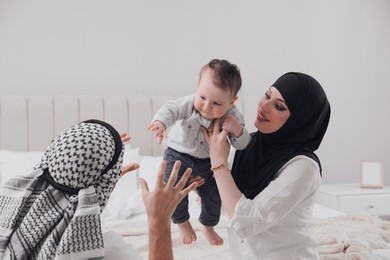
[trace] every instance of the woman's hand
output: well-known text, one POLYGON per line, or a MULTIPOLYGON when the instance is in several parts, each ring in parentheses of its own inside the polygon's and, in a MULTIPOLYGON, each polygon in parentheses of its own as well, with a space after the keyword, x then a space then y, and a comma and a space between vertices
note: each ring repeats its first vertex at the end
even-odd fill
POLYGON ((214 123, 212 128, 212 132, 208 132, 206 128, 202 127, 201 126, 201 130, 204 135, 206 140, 209 145, 210 159, 212 168, 214 168, 226 164, 227 166, 227 161, 229 154, 230 149, 230 145, 227 140, 228 133, 225 129, 220 130, 219 127, 220 123, 220 119, 216 119, 214 123))
POLYGON ((235 210, 236 206, 242 195, 241 191, 237 187, 232 176, 230 171, 227 165, 227 160, 229 155, 230 145, 227 140, 227 136, 228 132, 223 129, 222 131, 219 129, 220 121, 218 118, 214 123, 213 127, 213 131, 210 135, 205 129, 201 129, 209 145, 210 153, 210 159, 218 189, 221 197, 222 205, 229 219, 233 217, 235 210))

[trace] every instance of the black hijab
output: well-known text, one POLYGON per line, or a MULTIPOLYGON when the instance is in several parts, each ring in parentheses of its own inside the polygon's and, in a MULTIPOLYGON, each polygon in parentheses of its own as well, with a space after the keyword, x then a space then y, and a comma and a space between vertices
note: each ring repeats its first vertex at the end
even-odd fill
POLYGON ((290 72, 281 76, 273 85, 281 94, 286 102, 291 114, 285 124, 278 131, 268 134, 264 134, 258 131, 252 134, 252 140, 245 150, 236 151, 232 171, 233 178, 241 192, 248 198, 252 199, 264 189, 268 186, 282 166, 289 160, 298 155, 305 155, 315 160, 319 165, 321 173, 321 167, 320 160, 314 153, 318 148, 326 132, 330 117, 330 105, 323 89, 319 83, 312 77, 302 73, 290 72))

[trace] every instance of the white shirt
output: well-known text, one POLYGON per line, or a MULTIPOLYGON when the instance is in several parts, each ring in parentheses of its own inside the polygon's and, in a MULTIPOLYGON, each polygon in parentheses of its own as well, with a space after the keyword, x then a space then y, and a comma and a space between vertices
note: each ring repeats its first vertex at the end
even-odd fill
MULTIPOLYGON (((188 154, 198 158, 209 158, 209 148, 203 134, 200 129, 201 125, 207 128, 210 126, 212 120, 204 118, 194 107, 194 102, 195 94, 166 102, 158 111, 151 122, 157 120, 163 122, 167 129, 171 126, 174 125, 172 129, 169 132, 168 136, 165 140, 165 145, 179 152, 188 154)), ((231 145, 238 150, 244 149, 249 143, 251 139, 250 135, 247 129, 243 127, 243 134, 238 138, 228 135, 231 145)), ((232 108, 228 110, 222 118, 221 123, 227 115, 231 114, 240 124, 244 126, 244 119, 242 115, 234 105, 232 108)))
POLYGON ((306 156, 300 155, 293 158, 284 165, 280 170, 277 177, 259 194, 253 200, 247 199, 243 194, 236 206, 233 218, 229 222, 229 239, 231 255, 231 259, 273 259, 278 260, 289 259, 287 260, 297 259, 301 260, 306 259, 319 259, 318 244, 315 237, 314 228, 311 222, 315 199, 321 184, 321 179, 318 163, 306 156))

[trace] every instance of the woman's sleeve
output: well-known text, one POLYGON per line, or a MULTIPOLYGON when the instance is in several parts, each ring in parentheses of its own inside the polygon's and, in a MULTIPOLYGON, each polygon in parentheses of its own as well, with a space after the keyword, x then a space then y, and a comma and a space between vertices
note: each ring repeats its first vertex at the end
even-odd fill
POLYGON ((259 194, 253 200, 245 198, 243 194, 236 206, 233 218, 229 221, 229 225, 236 233, 241 238, 249 237, 265 231, 274 226, 289 213, 294 210, 296 206, 307 198, 315 195, 321 182, 318 164, 313 160, 305 156, 297 156, 288 162, 280 171, 278 177, 274 180, 259 194))

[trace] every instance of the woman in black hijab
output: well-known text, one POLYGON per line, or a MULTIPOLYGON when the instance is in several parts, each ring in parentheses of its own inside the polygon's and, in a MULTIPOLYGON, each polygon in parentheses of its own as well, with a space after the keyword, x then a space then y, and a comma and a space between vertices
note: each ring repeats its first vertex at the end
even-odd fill
POLYGON ((228 166, 229 145, 226 140, 227 131, 219 130, 216 123, 212 136, 203 131, 209 141, 211 161, 224 208, 229 218, 229 238, 231 249, 232 259, 319 259, 318 246, 314 234, 314 230, 310 222, 315 199, 321 183, 322 170, 319 158, 314 153, 318 148, 326 132, 330 117, 330 106, 323 88, 313 77, 302 73, 292 72, 283 75, 269 88, 259 102, 255 125, 258 131, 252 134, 252 141, 245 150, 235 152, 232 168, 228 166))

